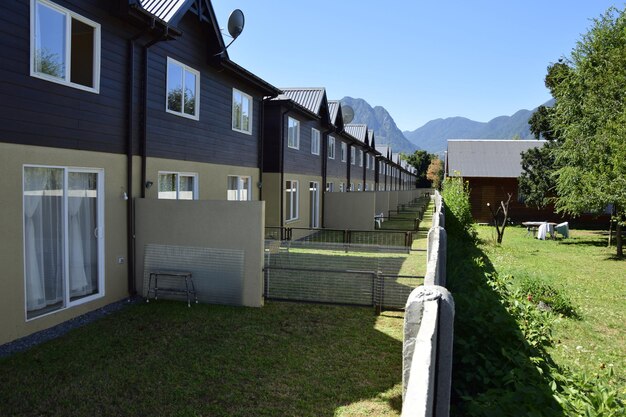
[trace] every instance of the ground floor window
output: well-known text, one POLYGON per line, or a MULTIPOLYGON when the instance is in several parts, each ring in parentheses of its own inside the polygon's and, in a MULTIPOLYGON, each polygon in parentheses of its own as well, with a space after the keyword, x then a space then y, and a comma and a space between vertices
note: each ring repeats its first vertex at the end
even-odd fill
POLYGON ((23 173, 24 242, 26 318, 30 319, 103 296, 103 262, 104 246, 103 223, 103 169, 78 169, 58 167, 24 166, 23 173))
POLYGON ((319 226, 319 182, 309 182, 310 204, 310 228, 318 228, 319 226))
POLYGON ((251 200, 251 188, 250 190, 251 178, 248 176, 228 176, 228 180, 227 199, 233 201, 244 201, 251 200))
POLYGON ((334 186, 333 182, 327 182, 326 187, 326 192, 333 192, 334 190, 334 186))
POLYGON ((197 184, 197 173, 159 172, 158 177, 158 198, 161 199, 186 200, 194 200, 198 199, 197 184))
POLYGON ((342 181, 340 184, 339 190, 340 192, 344 192, 345 190, 345 185, 342 181))
POLYGON ((298 217, 298 201, 299 197, 298 186, 298 181, 288 180, 285 183, 285 197, 286 209, 285 220, 287 221, 296 220, 298 217))

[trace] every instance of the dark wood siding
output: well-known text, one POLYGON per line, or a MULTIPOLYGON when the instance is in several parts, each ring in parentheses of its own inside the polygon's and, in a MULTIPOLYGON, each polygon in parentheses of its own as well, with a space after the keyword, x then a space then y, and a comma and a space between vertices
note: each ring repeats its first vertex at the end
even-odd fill
POLYGON ((182 37, 174 41, 162 42, 153 46, 149 53, 147 99, 148 128, 147 151, 148 156, 250 167, 258 166, 259 146, 258 142, 261 99, 262 93, 250 84, 231 75, 227 72, 209 65, 211 58, 203 27, 193 15, 188 12, 179 26, 184 33, 182 37), (189 119, 166 112, 166 85, 167 57, 170 57, 200 72, 200 99, 199 120, 189 119), (233 87, 253 97, 252 135, 232 130, 232 101, 233 87))
POLYGON ((0 141, 15 143, 118 153, 126 152, 127 76, 128 47, 127 40, 137 31, 126 23, 110 14, 110 3, 106 1, 69 1, 57 0, 55 3, 101 24, 101 70, 99 95, 30 76, 30 1, 11 1, 4 3, 0 19, 0 77, 2 81, 0 93, 0 141))
POLYGON ((567 220, 571 227, 589 226, 594 227, 599 226, 604 227, 608 226, 609 216, 605 215, 597 217, 590 215, 585 215, 575 218, 554 213, 554 205, 541 209, 526 206, 519 200, 518 187, 518 180, 514 178, 496 178, 470 177, 463 180, 469 182, 472 216, 476 222, 491 223, 492 219, 487 203, 497 207, 500 203, 508 198, 508 193, 512 193, 512 198, 509 207, 509 217, 511 221, 517 224, 527 221, 548 221, 560 223, 567 220))
MULTIPOLYGON (((326 154, 327 162, 327 169, 326 169, 328 177, 344 179, 343 180, 345 183, 347 180, 347 169, 349 151, 348 142, 339 135, 337 134, 331 134, 335 139, 335 159, 328 159, 326 154), (341 146, 342 142, 346 144, 346 150, 347 154, 345 163, 341 161, 341 146)), ((337 189, 338 191, 338 185, 336 185, 337 189)))
POLYGON ((271 105, 268 102, 265 106, 264 117, 263 150, 263 172, 280 172, 280 150, 282 134, 282 128, 281 115, 284 110, 281 106, 271 105))

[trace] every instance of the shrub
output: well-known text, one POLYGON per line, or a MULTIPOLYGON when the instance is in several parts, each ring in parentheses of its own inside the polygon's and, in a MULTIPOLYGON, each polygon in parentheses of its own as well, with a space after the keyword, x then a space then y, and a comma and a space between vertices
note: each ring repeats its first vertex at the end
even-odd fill
POLYGON ((575 318, 579 319, 580 317, 570 299, 560 291, 538 279, 534 278, 527 278, 521 282, 520 288, 520 292, 525 295, 530 302, 536 305, 541 302, 542 302, 553 311, 567 317, 575 318))
POLYGON ((446 228, 449 233, 454 233, 467 234, 474 239, 476 235, 471 212, 471 207, 469 195, 469 184, 463 182, 462 178, 458 177, 449 177, 444 180, 442 191, 442 196, 445 204, 446 214, 446 228))

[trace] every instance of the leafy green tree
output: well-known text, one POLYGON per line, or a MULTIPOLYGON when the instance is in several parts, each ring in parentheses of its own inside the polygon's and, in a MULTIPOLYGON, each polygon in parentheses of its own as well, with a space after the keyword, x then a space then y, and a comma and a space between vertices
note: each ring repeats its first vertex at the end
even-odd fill
POLYGON ((416 184, 418 188, 424 188, 431 187, 431 183, 427 178, 427 172, 433 156, 424 150, 416 150, 414 153, 409 155, 402 153, 401 157, 405 160, 417 170, 416 177, 416 184))
POLYGON ((610 8, 605 14, 594 20, 593 25, 577 44, 569 57, 554 65, 549 72, 552 93, 556 100, 553 115, 549 118, 555 133, 562 143, 553 150, 557 167, 556 174, 556 208, 558 212, 576 215, 590 211, 599 213, 611 203, 614 208, 614 218, 617 222, 616 236, 617 256, 623 256, 621 231, 626 219, 626 11, 610 8))

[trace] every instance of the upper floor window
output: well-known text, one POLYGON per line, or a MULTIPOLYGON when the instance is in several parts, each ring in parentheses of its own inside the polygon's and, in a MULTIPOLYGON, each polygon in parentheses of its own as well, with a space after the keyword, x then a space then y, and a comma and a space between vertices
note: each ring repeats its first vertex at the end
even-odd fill
POLYGON ((341 162, 346 162, 347 154, 347 144, 343 142, 341 144, 341 162))
POLYGON ((288 147, 295 149, 299 149, 300 127, 300 123, 298 120, 288 117, 288 147))
POLYGON ((354 165, 355 165, 355 157, 356 153, 355 152, 355 148, 353 147, 351 147, 351 154, 350 152, 351 164, 354 165))
POLYGON ((167 60, 167 90, 166 111, 181 116, 198 120, 199 118, 199 101, 200 79, 200 72, 177 61, 168 57, 167 60))
POLYGON ((367 154, 365 156, 366 165, 366 169, 369 169, 370 167, 370 156, 371 155, 367 154))
POLYGON ((232 115, 232 129, 239 132, 250 134, 252 133, 252 105, 253 101, 251 96, 233 88, 232 115))
POLYGON ((248 176, 228 176, 228 181, 227 200, 236 201, 244 201, 251 200, 251 189, 250 191, 251 178, 248 176))
POLYGON ((31 75, 36 77, 88 91, 98 93, 100 81, 100 56, 101 32, 100 25, 73 12, 46 0, 31 0, 31 75))
POLYGON ((197 174, 193 173, 161 172, 158 173, 158 199, 164 199, 187 200, 195 200, 198 198, 197 185, 197 174))
POLYGON ((311 131, 311 153, 315 155, 319 155, 320 151, 320 131, 316 129, 312 128, 311 131))
POLYGON ((331 159, 335 159, 335 138, 331 136, 329 136, 328 139, 328 158, 331 159))
POLYGON ((359 150, 359 167, 363 167, 363 165, 364 155, 363 150, 359 150))

